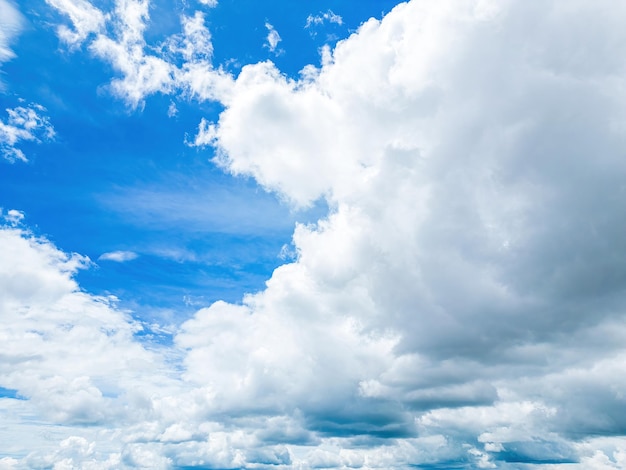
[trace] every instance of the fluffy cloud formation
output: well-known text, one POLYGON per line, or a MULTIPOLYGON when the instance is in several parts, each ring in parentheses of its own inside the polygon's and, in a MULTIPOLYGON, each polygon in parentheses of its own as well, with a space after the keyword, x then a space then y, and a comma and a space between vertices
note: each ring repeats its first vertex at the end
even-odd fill
MULTIPOLYGON (((104 12, 87 1, 46 0, 46 2, 70 19, 73 28, 64 25, 59 28, 59 37, 71 47, 76 48, 85 44, 93 55, 109 63, 119 75, 110 82, 110 91, 134 108, 140 107, 146 97, 156 93, 182 92, 203 99, 226 99, 232 78, 220 70, 214 70, 210 60, 212 55, 211 35, 204 24, 204 14, 198 11, 191 17, 181 16, 183 32, 167 39, 158 45, 148 45, 143 36, 149 21, 149 0, 115 0, 112 11, 104 12)), ((215 6, 216 2, 208 1, 203 3, 210 7, 215 6)))
POLYGON ((46 110, 40 105, 32 104, 27 107, 20 106, 12 109, 7 108, 8 119, 5 121, 0 120, 0 153, 2 157, 12 163, 18 160, 25 162, 29 161, 23 151, 16 146, 21 141, 31 141, 40 142, 43 140, 50 140, 54 138, 55 132, 47 117, 40 114, 46 110))
MULTIPOLYGON (((133 337, 137 324, 111 304, 80 292, 70 275, 86 260, 68 255, 14 227, 2 229, 3 283, 9 357, 0 386, 17 391, 30 400, 2 399, 4 409, 34 406, 45 418, 58 423, 106 425, 103 429, 77 428, 56 440, 56 447, 26 456, 23 462, 90 462, 103 468, 147 466, 151 468, 518 468, 522 465, 593 469, 622 468, 626 454, 624 308, 626 206, 622 200, 626 133, 625 63, 614 52, 626 48, 626 7, 607 1, 492 2, 483 0, 414 1, 398 6, 381 21, 371 19, 324 57, 321 68, 307 67, 299 80, 287 78, 270 62, 247 65, 236 79, 197 65, 211 58, 184 45, 192 33, 210 40, 198 14, 184 19, 189 28, 157 59, 162 69, 187 78, 186 92, 199 99, 220 98, 225 108, 217 123, 202 122, 196 143, 216 146, 218 164, 233 174, 248 175, 295 206, 307 206, 324 197, 332 211, 315 225, 297 225, 292 239, 298 258, 275 270, 264 291, 246 296, 240 304, 215 303, 179 326, 165 360, 133 337), (75 356, 82 344, 92 344, 87 355, 75 356), (168 58, 167 51, 186 60, 181 64, 168 58)), ((117 92, 133 104, 154 91, 172 92, 170 77, 151 87, 136 78, 143 65, 145 2, 117 2, 116 19, 125 18, 113 42, 100 35, 89 47, 111 63, 134 50, 117 92), (119 55, 101 53, 99 47, 121 48, 119 55)))
MULTIPOLYGON (((335 410, 320 397, 316 408, 298 405, 323 432, 395 436, 445 436, 452 460, 488 467, 497 461, 566 462, 579 460, 570 438, 596 434, 622 434, 626 425, 614 412, 623 406, 621 375, 624 357, 623 278, 626 268, 622 262, 624 206, 620 200, 624 130, 623 62, 615 60, 613 44, 625 44, 626 37, 618 25, 626 11, 602 4, 553 2, 541 6, 515 2, 414 2, 400 5, 381 21, 369 20, 349 39, 339 43, 320 69, 308 71, 300 82, 284 77, 270 62, 245 66, 236 82, 232 100, 216 125, 202 127, 197 140, 214 144, 220 152, 219 163, 234 174, 247 174, 296 205, 307 205, 323 196, 334 211, 314 227, 298 227, 293 237, 299 260, 276 270, 266 291, 243 302, 255 312, 229 331, 260 331, 271 317, 276 323, 262 337, 279 330, 282 345, 297 344, 269 369, 278 372, 295 357, 302 375, 306 363, 333 364, 323 373, 310 367, 309 379, 325 376, 324 385, 307 385, 308 396, 314 397, 331 384, 335 410), (296 319, 305 326, 284 328, 296 319), (346 374, 341 378, 332 374, 336 367, 346 374)), ((250 365, 231 366, 228 373, 249 378, 250 365)), ((234 343, 241 356, 250 358, 257 345, 242 353, 245 335, 234 343)))

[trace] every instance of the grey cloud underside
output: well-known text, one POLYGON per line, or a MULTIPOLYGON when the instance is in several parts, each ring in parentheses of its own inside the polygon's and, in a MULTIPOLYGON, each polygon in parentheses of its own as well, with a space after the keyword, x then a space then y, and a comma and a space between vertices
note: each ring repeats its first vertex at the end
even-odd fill
MULTIPOLYGON (((4 364, 12 380, 0 386, 18 390, 56 422, 89 422, 114 428, 125 422, 125 438, 115 442, 113 452, 83 450, 88 441, 71 440, 73 462, 100 461, 103 468, 133 467, 149 461, 153 468, 522 468, 564 464, 571 468, 622 468, 626 463, 625 369, 626 188, 626 103, 623 61, 618 51, 626 50, 626 7, 609 1, 483 2, 459 1, 402 3, 381 21, 371 20, 325 56, 321 68, 308 68, 299 82, 286 78, 269 62, 245 66, 238 77, 222 77, 220 93, 208 93, 202 80, 185 82, 192 97, 221 97, 225 110, 216 124, 202 123, 196 142, 215 145, 218 164, 234 174, 248 175, 295 206, 306 206, 323 197, 332 210, 315 225, 297 225, 293 237, 298 259, 277 269, 262 292, 245 297, 240 305, 218 302, 200 311, 177 330, 172 351, 148 351, 132 339, 132 325, 109 304, 104 311, 115 329, 108 340, 91 320, 84 326, 115 361, 94 382, 88 369, 56 371, 60 379, 51 385, 44 376, 17 373, 35 352, 22 345, 4 364), (145 364, 133 363, 124 383, 113 389, 121 399, 102 395, 123 362, 125 347, 139 353, 145 364), (80 409, 45 397, 46 388, 82 398, 80 409), (166 373, 170 353, 179 368, 166 373), (122 421, 120 409, 131 410, 122 421)), ((152 92, 176 93, 175 89, 132 82, 132 93, 119 93, 134 105, 152 92)), ((78 295, 65 270, 53 291, 61 290, 68 300, 78 295)), ((215 69, 206 68, 208 84, 216 77, 215 69)), ((49 354, 72 354, 52 347, 49 354)))

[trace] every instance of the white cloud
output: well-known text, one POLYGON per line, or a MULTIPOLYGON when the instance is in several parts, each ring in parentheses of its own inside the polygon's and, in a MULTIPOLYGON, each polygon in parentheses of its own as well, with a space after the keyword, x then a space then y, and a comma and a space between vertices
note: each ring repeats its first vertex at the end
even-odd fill
MULTIPOLYGON (((552 2, 548 10, 520 2, 449 2, 401 4, 381 21, 369 20, 349 39, 340 43, 318 72, 299 82, 285 77, 270 62, 243 67, 226 108, 215 125, 203 124, 197 140, 217 146, 219 163, 234 174, 249 175, 295 205, 306 206, 322 196, 334 210, 315 226, 297 228, 293 238, 299 259, 276 270, 265 291, 245 299, 243 306, 215 305, 184 326, 180 345, 192 345, 186 366, 201 378, 201 365, 211 363, 205 377, 219 398, 227 393, 238 403, 253 403, 271 413, 277 396, 282 407, 298 407, 312 428, 338 434, 342 423, 350 422, 354 433, 413 433, 410 423, 424 411, 439 409, 456 417, 439 426, 436 421, 419 422, 421 436, 456 433, 445 446, 452 458, 488 467, 508 458, 566 461, 578 458, 566 430, 577 429, 583 435, 624 430, 611 411, 622 407, 621 382, 614 368, 622 364, 624 321, 620 306, 626 299, 620 287, 626 265, 614 257, 623 250, 624 208, 611 195, 619 192, 623 162, 620 157, 625 135, 615 123, 624 121, 623 64, 613 59, 614 44, 626 44, 626 36, 619 24, 626 11, 609 9, 606 4, 552 2), (530 401, 538 411, 535 424, 526 429, 516 417, 505 417, 500 425, 486 417, 505 407, 521 407, 530 401), (494 432, 501 426, 522 437, 491 442, 489 450, 462 447, 484 432, 494 432), (363 414, 384 403, 387 421, 371 422, 363 414), (454 414, 463 409, 476 414, 464 422, 454 414), (214 360, 219 351, 230 351, 224 364, 214 360), (304 383, 310 402, 299 394, 304 383)), ((336 453, 325 465, 340 466, 336 453)))
POLYGON ((135 252, 129 251, 114 251, 112 252, 103 253, 103 254, 99 256, 98 260, 102 260, 120 262, 124 262, 134 260, 139 256, 135 252))
MULTIPOLYGON (((0 0, 0 65, 16 56, 10 47, 11 43, 20 32, 23 26, 23 18, 19 11, 15 6, 13 2, 9 0, 0 0)), ((0 82, 0 87, 2 86, 2 82, 0 82)))
POLYGON ((46 0, 47 3, 68 16, 74 27, 74 31, 65 26, 60 26, 58 30, 59 37, 71 46, 75 47, 81 44, 91 34, 95 34, 101 32, 105 24, 105 16, 102 11, 95 7, 86 0, 46 0))
POLYGON ((47 117, 40 114, 46 110, 41 105, 33 104, 26 107, 18 107, 11 109, 6 109, 9 118, 5 121, 0 120, 0 154, 11 163, 17 160, 28 161, 22 150, 17 147, 20 141, 30 141, 41 142, 42 140, 50 140, 54 138, 55 132, 47 117))
POLYGON ((4 216, 2 208, 0 208, 0 216, 2 216, 5 222, 10 225, 13 226, 19 225, 23 221, 25 214, 21 211, 13 209, 8 210, 4 216))
MULTIPOLYGON (((182 15, 181 22, 183 33, 171 36, 158 45, 148 45, 143 35, 149 21, 149 0, 116 0, 114 8, 109 12, 103 12, 85 0, 78 3, 61 0, 47 0, 49 4, 70 18, 75 32, 64 26, 59 29, 59 37, 73 47, 85 43, 92 54, 111 65, 120 74, 110 82, 110 91, 134 108, 142 106, 146 96, 158 93, 168 94, 181 91, 199 99, 226 99, 233 79, 222 71, 213 69, 211 62, 212 50, 211 36, 204 23, 204 16, 200 11, 189 17, 182 15)), ((213 1, 206 4, 211 6, 213 1)))
MULTIPOLYGON (((205 120, 197 143, 217 146, 219 164, 232 173, 250 176, 297 207, 325 198, 332 211, 314 225, 297 225, 293 237, 297 259, 276 269, 263 291, 245 297, 240 304, 218 302, 199 311, 176 330, 168 369, 157 354, 132 340, 134 322, 114 306, 80 291, 70 275, 85 259, 61 253, 48 243, 12 228, 2 229, 0 276, 5 354, 0 386, 20 391, 45 419, 61 423, 112 423, 109 433, 74 432, 28 458, 42 466, 67 458, 76 466, 90 459, 107 465, 164 467, 403 468, 417 465, 514 468, 521 462, 543 466, 568 462, 568 468, 619 468, 626 456, 623 365, 626 360, 624 302, 626 210, 622 200, 626 111, 623 79, 626 65, 614 53, 626 47, 626 7, 607 1, 496 2, 454 0, 400 4, 381 21, 370 20, 329 54, 320 68, 299 81, 287 78, 270 62, 245 66, 236 80, 199 65, 207 55, 175 69, 187 78, 185 91, 200 98, 220 96, 226 109, 212 126, 205 120)), ((141 44, 141 14, 140 21, 126 21, 120 44, 141 44)))
POLYGON ((266 47, 268 47, 271 52, 277 52, 276 50, 278 43, 282 40, 275 27, 266 21, 265 26, 268 31, 268 34, 266 40, 266 47))
POLYGON ((333 23, 339 25, 343 25, 343 20, 341 16, 336 14, 331 10, 327 10, 326 12, 315 15, 310 14, 307 18, 305 28, 311 28, 312 26, 316 26, 321 25, 325 22, 333 23))

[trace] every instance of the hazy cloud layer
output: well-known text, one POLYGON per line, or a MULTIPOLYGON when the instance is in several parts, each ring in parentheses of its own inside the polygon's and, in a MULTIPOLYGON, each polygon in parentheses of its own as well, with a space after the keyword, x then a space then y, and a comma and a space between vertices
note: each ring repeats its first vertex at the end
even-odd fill
POLYGON ((307 67, 298 81, 285 77, 270 61, 246 66, 233 78, 208 65, 211 57, 210 36, 199 14, 183 18, 184 32, 164 43, 162 55, 146 55, 143 35, 148 9, 147 2, 129 0, 115 4, 113 37, 100 30, 91 4, 73 2, 80 14, 58 1, 49 2, 72 18, 74 39, 89 42, 91 52, 113 64, 121 74, 111 89, 135 106, 152 92, 185 92, 199 99, 219 98, 226 108, 216 123, 202 122, 195 144, 216 146, 218 164, 235 175, 248 175, 295 206, 307 206, 324 197, 332 210, 316 224, 294 228, 295 260, 276 269, 263 292, 245 297, 240 305, 216 302, 178 327, 171 347, 156 347, 136 339, 140 326, 111 302, 80 291, 71 274, 89 261, 63 252, 14 225, 2 229, 0 248, 4 355, 0 386, 26 399, 0 398, 19 435, 30 413, 66 427, 37 450, 20 448, 16 438, 7 437, 14 452, 0 463, 19 467, 61 465, 100 468, 140 467, 161 468, 476 468, 622 468, 626 458, 625 348, 626 212, 624 201, 626 130, 625 63, 617 51, 626 50, 626 5, 608 1, 414 1, 399 5, 381 21, 371 19, 333 50, 326 50, 321 68, 307 67))

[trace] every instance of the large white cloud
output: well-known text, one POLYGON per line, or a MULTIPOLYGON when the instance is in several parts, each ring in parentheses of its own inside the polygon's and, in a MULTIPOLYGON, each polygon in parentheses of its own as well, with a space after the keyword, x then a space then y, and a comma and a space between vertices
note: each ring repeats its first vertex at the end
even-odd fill
MULTIPOLYGON (((498 2, 467 0, 431 2, 414 0, 396 8, 381 21, 371 20, 325 55, 321 68, 307 67, 299 80, 287 78, 270 62, 247 65, 236 79, 205 66, 211 55, 197 56, 186 41, 192 34, 211 44, 198 15, 183 18, 186 33, 166 43, 158 65, 188 78, 182 90, 200 99, 220 98, 226 107, 216 124, 203 121, 196 143, 216 145, 219 164, 232 173, 248 175, 295 206, 305 206, 325 197, 332 212, 313 226, 296 226, 293 239, 298 259, 275 270, 264 291, 245 297, 239 306, 217 301, 180 326, 169 354, 181 358, 175 373, 155 370, 153 354, 132 340, 132 323, 124 314, 77 290, 69 275, 81 258, 71 258, 15 228, 4 229, 5 246, 34 261, 38 290, 8 269, 11 328, 29 333, 31 326, 20 314, 33 298, 46 304, 41 328, 51 325, 48 336, 31 338, 13 348, 25 359, 33 347, 59 379, 49 380, 36 361, 11 370, 6 386, 26 394, 48 418, 71 423, 116 421, 115 410, 125 402, 130 416, 123 437, 111 438, 114 450, 96 455, 89 444, 103 445, 104 436, 78 435, 42 458, 100 459, 102 465, 168 467, 405 468, 412 465, 482 468, 503 468, 576 462, 567 468, 620 468, 626 456, 624 402, 625 321, 624 192, 626 121, 624 62, 616 52, 626 48, 626 7, 609 1, 498 2), (86 340, 104 360, 94 376, 85 359, 66 369, 61 355, 73 354, 61 341, 62 326, 75 323, 75 345, 86 340), (124 401, 102 392, 110 374, 123 371, 128 375, 113 391, 121 397, 134 384, 167 382, 163 390, 124 401), (102 313, 77 318, 78 309, 102 313), (77 397, 70 406, 59 397, 77 397), (170 53, 185 60, 174 65, 170 53)), ((111 62, 125 55, 104 54, 106 46, 143 55, 144 2, 117 2, 117 17, 126 19, 112 44, 100 35, 90 47, 111 62), (123 5, 139 8, 135 22, 123 5)), ((142 59, 123 69, 118 93, 134 105, 154 91, 172 92, 167 78, 152 88, 133 78, 142 59)))
MULTIPOLYGON (((309 373, 321 381, 307 389, 310 397, 332 385, 335 409, 298 404, 313 423, 324 415, 324 431, 338 432, 348 420, 355 432, 385 432, 390 423, 368 412, 380 405, 395 425, 416 416, 422 434, 437 428, 435 416, 475 409, 475 426, 457 426, 459 446, 503 425, 516 434, 464 457, 488 465, 491 460, 565 461, 577 459, 567 438, 625 432, 626 422, 614 413, 624 405, 621 378, 624 330, 624 205, 620 198, 624 168, 624 64, 614 54, 626 41, 620 22, 626 11, 603 2, 547 2, 541 5, 518 2, 412 2, 398 7, 381 21, 370 20, 326 57, 323 67, 298 81, 284 77, 270 62, 246 66, 237 79, 232 98, 216 126, 202 126, 198 141, 214 143, 220 152, 219 163, 232 173, 249 175, 298 206, 324 196, 335 211, 315 227, 298 227, 294 236, 299 260, 276 271, 265 292, 244 301, 254 312, 228 331, 262 331, 271 317, 281 326, 296 320, 300 325, 281 332, 282 344, 295 340, 297 355, 327 364, 327 356, 346 373, 342 381, 333 375, 334 368, 309 373), (521 407, 525 402, 544 412, 533 426, 513 420, 497 425, 480 419, 504 406, 521 407), (398 343, 376 353, 377 363, 352 345, 374 352, 383 336, 398 343), (356 326, 354 342, 340 334, 342 321, 356 326)), ((248 358, 260 347, 230 338, 240 354, 248 358)), ((249 365, 231 366, 228 373, 249 378, 249 365)), ((249 389, 265 390, 252 381, 249 389)))

